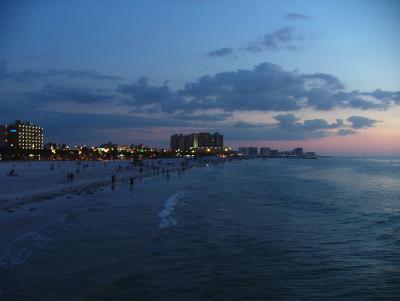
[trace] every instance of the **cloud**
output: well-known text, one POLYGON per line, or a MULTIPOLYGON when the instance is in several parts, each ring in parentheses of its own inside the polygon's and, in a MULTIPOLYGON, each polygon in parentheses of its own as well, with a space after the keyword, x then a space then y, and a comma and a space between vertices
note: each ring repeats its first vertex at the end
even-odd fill
POLYGON ((123 84, 118 86, 117 91, 130 95, 133 103, 137 103, 141 105, 148 104, 158 103, 158 104, 168 100, 175 95, 168 86, 168 81, 165 81, 163 85, 158 87, 148 85, 148 77, 140 77, 137 81, 129 85, 123 84))
POLYGON ((263 50, 270 51, 276 50, 284 48, 294 50, 299 48, 297 42, 304 40, 305 38, 304 36, 297 32, 295 28, 291 26, 285 26, 277 30, 266 34, 265 34, 261 40, 257 43, 263 50))
POLYGON ((251 123, 243 121, 238 121, 233 124, 233 127, 238 128, 242 128, 246 129, 253 128, 263 128, 269 126, 268 124, 264 123, 251 123))
POLYGON ((339 119, 334 123, 331 124, 323 119, 309 119, 302 121, 299 117, 292 114, 280 114, 273 117, 277 121, 273 123, 251 123, 244 121, 239 121, 233 124, 233 128, 223 128, 224 134, 226 131, 228 140, 297 140, 318 139, 336 134, 331 129, 336 129, 344 126, 343 121, 339 119))
POLYGON ((223 57, 234 53, 239 51, 252 52, 276 51, 285 49, 288 50, 298 50, 301 48, 304 41, 312 37, 311 35, 309 36, 305 35, 292 26, 284 26, 276 30, 271 31, 263 35, 262 37, 255 41, 249 42, 246 47, 225 47, 211 51, 212 52, 207 53, 207 56, 214 57, 223 57))
MULTIPOLYGON (((46 81, 8 83, 0 85, 0 121, 9 123, 13 119, 27 119, 62 132, 61 126, 68 128, 67 123, 74 123, 92 133, 97 129, 117 131, 121 129, 144 128, 161 128, 219 130, 224 132, 230 140, 243 139, 297 140, 306 139, 316 139, 332 135, 353 135, 359 130, 375 126, 377 121, 363 116, 352 116, 345 120, 339 119, 333 122, 322 118, 306 119, 296 113, 304 110, 318 112, 340 108, 372 110, 385 110, 390 106, 399 103, 400 91, 394 92, 377 89, 371 92, 357 91, 346 91, 340 79, 331 74, 317 73, 310 74, 286 70, 277 64, 263 63, 248 69, 221 72, 202 76, 196 80, 188 82, 179 89, 172 89, 167 81, 159 85, 154 85, 145 77, 140 77, 134 82, 127 84, 116 82, 108 83, 106 89, 103 81, 76 81, 73 72, 70 77, 53 72, 53 76, 45 76, 46 81), (235 120, 236 112, 273 112, 274 121, 253 123, 249 120, 235 120), (72 111, 80 114, 67 113, 72 111)), ((38 72, 31 70, 27 76, 34 77, 38 72)), ((9 74, 4 62, 3 73, 9 74)), ((79 131, 74 127, 71 131, 79 131)))
POLYGON ((300 20, 308 20, 315 19, 312 17, 304 14, 292 13, 287 13, 284 18, 291 21, 300 20))
POLYGON ((278 126, 286 129, 299 130, 313 131, 320 130, 326 130, 340 128, 344 126, 344 123, 342 119, 337 119, 335 123, 329 124, 326 120, 322 119, 308 119, 303 121, 305 122, 300 122, 300 118, 295 116, 294 114, 281 114, 274 117, 274 119, 278 121, 278 126))
POLYGON ((294 27, 290 26, 284 26, 277 30, 268 33, 264 35, 258 40, 254 42, 249 43, 247 47, 240 49, 245 51, 252 52, 275 51, 284 49, 289 50, 297 50, 301 48, 301 44, 307 39, 307 36, 297 31, 294 27))
POLYGON ((185 113, 175 114, 171 116, 175 119, 180 120, 194 122, 199 122, 197 121, 204 122, 217 122, 226 121, 227 118, 232 117, 232 113, 223 112, 225 113, 211 113, 205 114, 207 113, 197 114, 187 114, 185 113))
POLYGON ((390 92, 377 90, 373 92, 346 91, 344 86, 338 78, 332 75, 323 73, 303 74, 292 71, 287 71, 278 65, 270 63, 262 63, 249 70, 242 69, 234 71, 221 72, 213 75, 206 75, 193 82, 188 82, 182 89, 175 91, 171 90, 166 82, 161 86, 151 86, 146 78, 142 78, 130 85, 120 85, 117 91, 130 97, 130 103, 137 107, 148 105, 156 106, 160 111, 169 113, 178 112, 185 112, 190 113, 200 110, 220 109, 226 112, 239 111, 295 111, 307 108, 326 111, 341 108, 371 109, 378 110, 386 109, 391 104, 399 103, 399 92, 390 92))
POLYGON ((234 51, 234 49, 233 48, 225 47, 223 48, 221 48, 210 52, 206 55, 213 57, 219 57, 226 56, 233 53, 234 51))
POLYGON ((307 85, 312 88, 314 87, 318 88, 321 87, 327 89, 337 90, 341 90, 344 89, 344 85, 340 82, 338 78, 332 75, 323 73, 315 73, 313 74, 306 74, 302 75, 302 79, 308 80, 307 85))
POLYGON ((324 119, 307 119, 301 122, 301 118, 293 114, 279 114, 273 117, 277 121, 274 123, 252 123, 244 121, 239 121, 233 124, 232 128, 227 128, 223 131, 233 136, 228 138, 231 140, 244 140, 248 139, 261 140, 296 140, 317 139, 325 137, 337 135, 341 136, 348 135, 353 135, 357 133, 352 129, 348 129, 349 125, 344 123, 343 119, 337 119, 335 123, 330 123, 324 119))
POLYGON ((340 129, 337 131, 337 135, 342 136, 344 136, 355 135, 356 133, 357 132, 351 129, 340 129))
POLYGON ((336 123, 329 124, 326 120, 322 119, 313 119, 311 120, 305 120, 303 125, 305 129, 311 130, 322 129, 333 129, 342 127, 344 124, 343 120, 342 119, 338 119, 337 118, 336 123))
POLYGON ((377 123, 377 120, 366 118, 368 117, 358 116, 352 116, 347 119, 350 123, 351 122, 353 128, 356 129, 363 129, 367 128, 372 127, 377 123))

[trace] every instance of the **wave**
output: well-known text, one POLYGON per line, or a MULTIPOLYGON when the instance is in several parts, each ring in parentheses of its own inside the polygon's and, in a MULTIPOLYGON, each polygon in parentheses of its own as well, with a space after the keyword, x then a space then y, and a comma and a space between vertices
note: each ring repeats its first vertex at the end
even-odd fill
POLYGON ((177 221, 172 215, 180 198, 182 198, 185 194, 186 193, 182 191, 173 195, 166 200, 164 204, 163 208, 159 213, 158 215, 160 219, 160 222, 159 227, 162 229, 172 226, 176 225, 177 221))
POLYGON ((6 249, 4 254, 0 254, 0 269, 3 267, 15 267, 24 263, 32 255, 36 252, 46 247, 52 239, 54 232, 61 229, 65 231, 75 231, 82 230, 82 226, 70 221, 71 215, 75 212, 69 211, 52 221, 41 226, 37 229, 20 235, 13 240, 6 249))

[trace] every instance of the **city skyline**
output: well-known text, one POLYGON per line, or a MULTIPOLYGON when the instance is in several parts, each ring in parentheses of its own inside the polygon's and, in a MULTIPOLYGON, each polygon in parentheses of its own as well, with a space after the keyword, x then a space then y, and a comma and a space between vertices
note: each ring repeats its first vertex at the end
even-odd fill
POLYGON ((156 1, 142 2, 120 1, 116 3, 98 2, 2 1, 0 7, 0 124, 7 124, 17 119, 28 120, 46 128, 46 140, 74 145, 103 143, 109 141, 120 143, 141 143, 167 148, 174 133, 223 132, 225 144, 237 148, 243 145, 281 149, 291 149, 300 146, 324 155, 395 155, 400 153, 400 39, 396 31, 400 26, 398 1, 382 1, 340 1, 319 3, 314 1, 254 1, 251 6, 244 0, 231 5, 226 1, 156 1))

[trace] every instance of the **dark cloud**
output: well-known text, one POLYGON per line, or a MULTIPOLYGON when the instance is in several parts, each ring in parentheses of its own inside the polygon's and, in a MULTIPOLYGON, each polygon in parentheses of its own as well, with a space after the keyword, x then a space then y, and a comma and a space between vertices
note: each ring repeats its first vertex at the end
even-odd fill
POLYGON ((242 128, 246 129, 253 128, 264 128, 269 126, 268 124, 264 123, 251 123, 243 121, 239 121, 235 123, 234 122, 233 127, 238 128, 242 128))
MULTIPOLYGON (((219 130, 224 132, 230 140, 243 139, 297 140, 306 139, 315 139, 332 135, 354 135, 358 129, 364 129, 375 125, 377 121, 361 116, 351 116, 344 122, 341 118, 332 123, 320 118, 303 120, 291 112, 303 110, 332 110, 336 108, 349 108, 383 110, 394 104, 399 103, 400 92, 377 90, 370 92, 355 91, 347 92, 338 78, 332 75, 323 73, 303 74, 297 71, 288 71, 275 64, 262 63, 249 70, 242 69, 202 76, 198 80, 186 83, 179 91, 171 89, 167 80, 162 85, 152 85, 147 78, 142 77, 130 84, 115 83, 105 88, 104 83, 95 81, 90 84, 69 80, 82 75, 63 73, 62 78, 59 72, 48 72, 54 76, 46 75, 46 81, 31 83, 13 83, 14 90, 6 84, 1 84, 0 99, 0 121, 9 122, 13 119, 28 119, 61 132, 63 128, 78 132, 78 128, 87 129, 87 132, 96 133, 96 129, 113 130, 138 128, 167 127, 179 129, 190 129, 219 130), (240 111, 277 112, 273 123, 254 123, 242 121, 231 124, 233 113, 240 111), (70 102, 70 108, 85 103, 86 114, 51 113, 51 107, 59 110, 70 102), (95 114, 97 104, 102 104, 102 108, 107 106, 122 105, 119 109, 126 109, 125 114, 95 114), (20 92, 27 87, 31 89, 27 92, 20 92), (74 123, 73 127, 69 127, 68 123, 74 123), (62 105, 48 106, 53 103, 62 105), (92 105, 94 110, 90 111, 92 105)), ((30 77, 44 74, 27 69, 23 75, 30 77)), ((9 74, 5 63, 1 70, 4 74, 9 74)))
POLYGON ((317 139, 335 134, 330 130, 343 126, 343 121, 339 120, 333 124, 329 124, 326 120, 320 119, 311 119, 301 122, 299 117, 298 117, 293 114, 279 114, 273 118, 278 122, 272 123, 252 123, 241 121, 235 123, 232 128, 226 128, 223 130, 229 140, 294 140, 317 139))
POLYGON ((324 129, 334 129, 342 127, 344 124, 343 120, 341 119, 337 119, 335 123, 329 124, 326 120, 322 119, 314 119, 310 120, 305 120, 303 125, 305 129, 311 130, 324 129))
POLYGON ((233 48, 225 47, 223 48, 221 48, 210 52, 206 55, 213 57, 217 57, 226 56, 233 53, 234 51, 234 49, 233 48))
POLYGON ((251 123, 242 121, 236 122, 233 126, 234 130, 231 128, 224 129, 224 132, 231 133, 233 137, 228 138, 231 140, 261 139, 274 140, 294 140, 315 139, 335 135, 351 135, 356 134, 355 130, 346 128, 350 125, 345 124, 342 119, 338 119, 333 124, 323 119, 309 119, 302 121, 299 117, 292 114, 279 114, 273 118, 278 122, 272 123, 251 123))
POLYGON ((186 84, 184 88, 180 93, 191 99, 185 103, 186 107, 211 109, 212 108, 219 108, 226 111, 245 110, 276 111, 298 110, 301 106, 292 95, 301 84, 303 80, 292 73, 286 72, 276 65, 267 63, 256 65, 253 70, 242 70, 218 73, 213 76, 207 76, 201 77, 198 81, 186 84))
POLYGON ((158 103, 159 104, 170 99, 174 96, 174 92, 172 92, 168 86, 168 82, 166 81, 163 86, 155 87, 157 86, 149 86, 147 77, 140 77, 136 82, 129 85, 124 84, 118 86, 117 91, 130 95, 132 98, 133 103, 136 103, 141 105, 148 104, 158 103))
POLYGON ((283 128, 297 130, 305 130, 311 132, 311 131, 324 130, 335 129, 343 127, 344 123, 342 119, 337 119, 335 123, 329 124, 326 120, 322 119, 308 119, 303 122, 299 122, 300 118, 297 117, 293 114, 281 114, 274 117, 274 119, 278 121, 278 126, 283 128))
POLYGON ((232 117, 231 113, 224 112, 224 113, 195 114, 188 114, 184 113, 176 114, 172 115, 173 118, 179 120, 194 122, 199 122, 197 121, 204 122, 221 122, 226 120, 227 118, 232 117))
POLYGON ((390 92, 377 90, 371 93, 356 91, 348 92, 344 90, 344 86, 337 77, 325 73, 303 74, 285 70, 280 66, 269 63, 263 63, 255 66, 252 70, 241 70, 224 72, 203 76, 196 81, 187 83, 182 90, 172 91, 166 83, 161 86, 151 86, 146 79, 142 78, 130 85, 120 85, 118 91, 131 97, 131 103, 136 106, 142 106, 150 104, 158 106, 161 111, 170 113, 182 111, 190 113, 198 110, 219 109, 227 112, 238 111, 295 111, 304 108, 311 108, 317 110, 332 110, 336 108, 383 109, 394 103, 399 103, 399 92, 390 92))
POLYGON ((307 84, 310 87, 319 87, 327 89, 338 90, 342 90, 345 88, 338 78, 332 75, 323 73, 315 73, 313 74, 305 74, 301 76, 304 79, 308 81, 307 84))
POLYGON ((372 127, 377 123, 377 120, 366 118, 368 117, 358 116, 352 116, 347 119, 350 123, 351 122, 353 128, 356 129, 360 129, 372 127))
POLYGON ((303 14, 293 13, 290 13, 286 14, 284 18, 288 20, 292 20, 290 21, 297 20, 309 20, 314 19, 313 17, 303 14))
POLYGON ((259 41, 259 45, 263 49, 268 51, 281 49, 284 48, 288 49, 293 50, 297 49, 299 47, 296 43, 300 41, 304 40, 304 36, 298 33, 294 27, 290 26, 285 26, 277 30, 264 35, 260 42, 259 41))
POLYGON ((357 132, 351 129, 340 129, 337 131, 337 135, 342 136, 346 136, 355 135, 356 133, 357 132))
POLYGON ((237 51, 255 52, 274 51, 286 49, 287 50, 300 50, 304 41, 312 37, 312 35, 307 36, 300 32, 295 28, 291 26, 284 26, 276 30, 272 31, 265 34, 260 38, 256 41, 251 42, 245 47, 240 47, 236 48, 226 47, 214 50, 208 53, 207 52, 207 56, 216 57, 221 57, 226 56, 232 54, 237 51))
POLYGON ((301 48, 301 44, 308 38, 305 35, 297 31, 294 27, 290 26, 284 26, 277 30, 268 33, 264 35, 257 41, 251 43, 246 47, 240 50, 252 52, 275 51, 284 49, 291 50, 297 50, 301 48))
POLYGON ((393 100, 397 103, 400 103, 400 91, 396 92, 392 92, 379 89, 376 89, 375 91, 367 93, 365 92, 361 94, 368 96, 371 96, 377 99, 381 100, 385 100, 389 103, 392 99, 393 100))

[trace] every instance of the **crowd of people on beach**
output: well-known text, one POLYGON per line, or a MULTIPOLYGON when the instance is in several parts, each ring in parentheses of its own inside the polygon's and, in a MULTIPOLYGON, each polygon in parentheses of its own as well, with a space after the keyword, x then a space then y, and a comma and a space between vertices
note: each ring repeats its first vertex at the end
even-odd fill
MULTIPOLYGON (((66 182, 69 183, 73 182, 81 177, 81 173, 86 174, 85 170, 92 170, 92 172, 103 166, 104 169, 112 168, 111 181, 112 188, 118 183, 127 182, 132 187, 137 179, 141 180, 143 176, 156 176, 161 175, 169 180, 171 172, 176 172, 178 176, 179 176, 191 167, 203 167, 233 161, 229 158, 207 157, 201 157, 203 158, 177 159, 149 159, 137 162, 131 161, 123 163, 123 160, 117 167, 109 161, 100 163, 92 160, 91 164, 77 160, 74 165, 75 169, 66 173, 66 182), (122 175, 127 171, 136 171, 139 173, 135 175, 122 175), (117 177, 118 174, 122 174, 119 176, 117 177)), ((59 163, 55 163, 51 162, 50 167, 51 172, 64 166, 59 163)), ((12 169, 6 174, 9 176, 18 176, 15 168, 15 164, 13 164, 12 169)), ((86 175, 86 178, 92 174, 90 173, 86 175)), ((29 163, 29 167, 31 167, 31 163, 29 163)))

